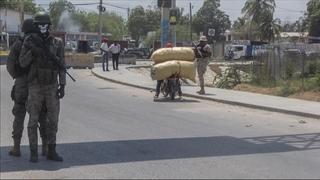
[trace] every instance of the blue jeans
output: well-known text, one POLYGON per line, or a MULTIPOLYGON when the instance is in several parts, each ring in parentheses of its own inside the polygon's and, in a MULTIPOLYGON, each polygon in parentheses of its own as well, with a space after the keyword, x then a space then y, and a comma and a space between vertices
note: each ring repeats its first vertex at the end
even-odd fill
POLYGON ((121 54, 118 53, 116 54, 112 54, 113 69, 116 70, 118 70, 119 59, 119 55, 121 54))
POLYGON ((160 93, 161 84, 162 84, 164 80, 157 80, 156 91, 156 95, 159 95, 160 93))
POLYGON ((104 52, 104 54, 102 58, 102 67, 103 71, 107 71, 106 70, 108 71, 108 52, 104 52), (106 67, 105 65, 106 63, 106 67))

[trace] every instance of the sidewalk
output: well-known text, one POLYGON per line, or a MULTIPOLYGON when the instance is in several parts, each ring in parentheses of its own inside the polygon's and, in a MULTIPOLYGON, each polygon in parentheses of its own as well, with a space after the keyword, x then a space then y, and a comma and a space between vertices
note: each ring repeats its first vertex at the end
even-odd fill
MULTIPOLYGON (((200 88, 197 86, 182 86, 182 89, 184 96, 197 98, 206 100, 210 100, 233 105, 236 105, 265 110, 284 113, 288 114, 320 119, 320 103, 316 102, 294 99, 274 96, 258 94, 246 92, 230 90, 214 88, 206 87, 206 95, 199 95, 195 92, 200 88)), ((156 85, 156 81, 152 81, 150 77, 140 74, 129 71, 128 68, 139 67, 147 65, 139 62, 137 66, 128 66, 124 65, 119 67, 119 71, 115 71, 103 72, 101 66, 102 65, 95 64, 95 68, 92 69, 92 73, 96 76, 103 79, 113 82, 134 87, 150 90, 154 90, 156 85)))

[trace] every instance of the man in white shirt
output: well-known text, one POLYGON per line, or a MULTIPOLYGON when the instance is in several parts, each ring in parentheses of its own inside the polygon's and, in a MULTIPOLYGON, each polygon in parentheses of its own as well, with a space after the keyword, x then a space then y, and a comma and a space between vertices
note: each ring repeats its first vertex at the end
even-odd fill
POLYGON ((103 38, 102 43, 100 49, 103 55, 102 60, 102 67, 103 71, 109 71, 108 68, 108 53, 109 49, 108 48, 107 39, 105 38, 103 38), (106 67, 105 65, 106 63, 106 67))
POLYGON ((110 52, 111 50, 112 56, 113 68, 114 70, 118 70, 119 58, 121 48, 119 43, 115 42, 113 42, 113 43, 109 48, 110 52))

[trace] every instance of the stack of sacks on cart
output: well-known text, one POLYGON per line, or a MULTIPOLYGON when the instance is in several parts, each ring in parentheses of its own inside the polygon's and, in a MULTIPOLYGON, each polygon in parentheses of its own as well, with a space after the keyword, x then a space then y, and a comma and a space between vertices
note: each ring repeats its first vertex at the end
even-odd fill
POLYGON ((151 78, 154 80, 163 80, 170 77, 171 76, 177 74, 179 74, 181 78, 185 78, 195 82, 196 72, 195 56, 194 52, 192 48, 186 47, 174 47, 170 48, 162 48, 157 50, 152 54, 151 59, 154 63, 151 68, 151 78))

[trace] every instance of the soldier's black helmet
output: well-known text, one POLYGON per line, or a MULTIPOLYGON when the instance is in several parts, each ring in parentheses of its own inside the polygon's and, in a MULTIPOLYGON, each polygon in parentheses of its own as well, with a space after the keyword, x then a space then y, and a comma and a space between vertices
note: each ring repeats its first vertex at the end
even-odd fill
POLYGON ((50 24, 51 26, 51 19, 48 13, 44 12, 38 12, 40 13, 36 13, 33 18, 33 23, 36 24, 50 24))
POLYGON ((25 33, 33 33, 35 32, 35 28, 33 24, 33 19, 31 18, 27 19, 25 19, 22 25, 22 27, 21 31, 25 33))

